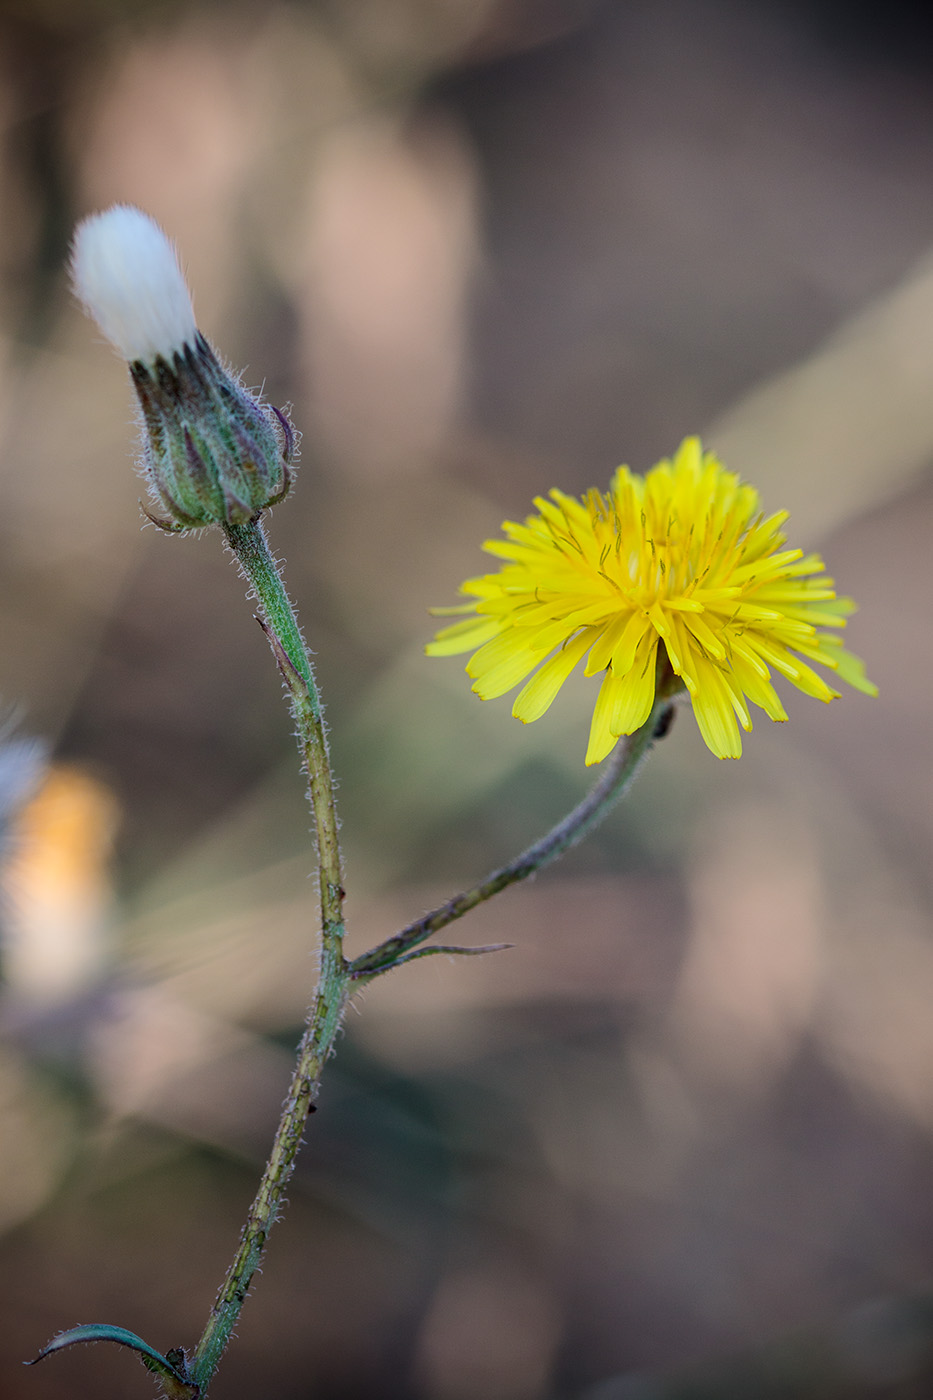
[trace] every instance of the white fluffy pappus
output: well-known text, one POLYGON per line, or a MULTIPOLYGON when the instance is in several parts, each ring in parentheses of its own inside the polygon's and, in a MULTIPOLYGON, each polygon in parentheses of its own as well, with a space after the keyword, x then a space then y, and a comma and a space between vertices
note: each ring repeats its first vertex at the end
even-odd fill
POLYGON ((133 206, 118 205, 87 218, 77 226, 72 246, 71 273, 74 292, 107 338, 127 361, 153 362, 159 355, 171 363, 174 353, 195 340, 197 330, 190 293, 181 270, 174 245, 153 219, 133 206))

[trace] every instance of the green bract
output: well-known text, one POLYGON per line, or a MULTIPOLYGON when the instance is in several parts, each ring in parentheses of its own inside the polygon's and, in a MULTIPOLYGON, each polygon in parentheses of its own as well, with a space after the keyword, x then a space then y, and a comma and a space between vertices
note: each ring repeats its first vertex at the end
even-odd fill
POLYGON ((278 410, 262 405, 225 370, 202 335, 198 332, 192 344, 186 343, 168 360, 160 354, 152 361, 135 360, 129 365, 143 417, 143 466, 154 498, 164 507, 165 516, 150 516, 162 529, 179 530, 214 525, 241 525, 284 498, 291 486, 290 462, 294 440, 287 419, 278 410))

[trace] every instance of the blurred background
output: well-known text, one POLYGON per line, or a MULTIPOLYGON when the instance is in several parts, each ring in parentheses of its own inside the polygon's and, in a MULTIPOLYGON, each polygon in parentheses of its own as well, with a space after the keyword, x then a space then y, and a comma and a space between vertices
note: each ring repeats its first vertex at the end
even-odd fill
POLYGON ((527 728, 472 696, 460 660, 426 662, 427 611, 484 566, 479 544, 549 487, 604 486, 620 460, 642 471, 695 431, 791 518, 792 542, 821 549, 841 588, 862 604, 848 639, 882 689, 876 702, 850 691, 828 708, 791 693, 788 726, 758 720, 740 765, 715 761, 683 713, 624 808, 565 862, 458 925, 458 939, 516 945, 485 960, 427 960, 373 986, 350 1015, 279 1228, 212 1393, 216 1400, 665 1400, 669 1397, 927 1397, 933 1389, 933 739, 930 728, 933 487, 933 28, 922 6, 814 0, 3 0, 0 4, 0 695, 11 716, 0 766, 5 849, 0 1006, 0 1394, 13 1400, 148 1395, 152 1385, 131 1354, 96 1346, 20 1367, 57 1329, 95 1320, 126 1325, 160 1348, 195 1343, 231 1254, 272 1133, 313 982, 315 911, 307 812, 278 677, 219 538, 170 539, 141 526, 127 373, 71 302, 63 268, 75 219, 114 200, 139 203, 178 240, 204 333, 304 431, 298 486, 269 522, 316 658, 332 731, 346 857, 351 951, 358 952, 528 844, 587 788, 583 759, 594 682, 568 686, 546 718, 527 728))

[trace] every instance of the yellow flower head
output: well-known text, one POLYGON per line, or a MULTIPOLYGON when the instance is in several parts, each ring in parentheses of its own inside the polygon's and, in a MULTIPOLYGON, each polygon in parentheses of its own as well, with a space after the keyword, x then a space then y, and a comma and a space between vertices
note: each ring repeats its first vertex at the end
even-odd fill
POLYGON ((586 763, 599 763, 622 735, 632 733, 649 719, 658 683, 686 689, 707 747, 720 758, 738 758, 742 748, 739 726, 750 731, 749 699, 776 721, 788 718, 770 679, 773 669, 807 694, 828 702, 838 694, 806 661, 819 663, 864 693, 877 694, 862 665, 827 628, 843 628, 855 603, 838 596, 819 556, 783 548, 785 511, 764 518, 756 491, 727 469, 694 438, 687 438, 672 459, 660 462, 643 477, 619 467, 607 494, 592 489, 581 501, 554 488, 524 523, 504 522, 505 540, 488 540, 482 548, 505 561, 497 572, 466 581, 460 589, 471 601, 436 613, 477 615, 442 629, 426 651, 435 656, 475 651, 466 668, 481 699, 498 697, 525 679, 512 713, 526 723, 544 714, 577 662, 586 656, 585 675, 603 674, 593 716, 586 763))

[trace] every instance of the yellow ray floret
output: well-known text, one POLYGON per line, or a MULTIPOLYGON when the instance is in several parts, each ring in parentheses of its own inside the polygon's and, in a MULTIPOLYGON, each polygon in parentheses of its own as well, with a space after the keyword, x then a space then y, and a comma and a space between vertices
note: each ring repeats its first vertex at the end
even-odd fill
POLYGON ((861 664, 827 628, 842 629, 856 605, 838 596, 819 556, 784 547, 786 512, 763 516, 756 491, 727 469, 694 438, 687 438, 672 459, 662 461, 643 477, 619 467, 606 494, 592 489, 582 501, 556 490, 534 502, 538 512, 523 523, 504 522, 505 539, 487 541, 483 548, 503 561, 498 572, 466 581, 459 590, 470 600, 438 613, 468 615, 441 630, 426 651, 435 657, 473 651, 466 668, 481 699, 493 698, 525 682, 514 702, 513 715, 528 723, 545 713, 576 664, 586 657, 585 674, 602 676, 590 732, 586 764, 601 762, 621 736, 637 730, 651 714, 659 675, 674 675, 689 695, 705 743, 721 759, 741 755, 741 729, 752 729, 747 700, 778 721, 787 717, 770 678, 775 671, 806 693, 827 702, 839 694, 807 662, 814 662, 868 695, 878 693, 861 664))

